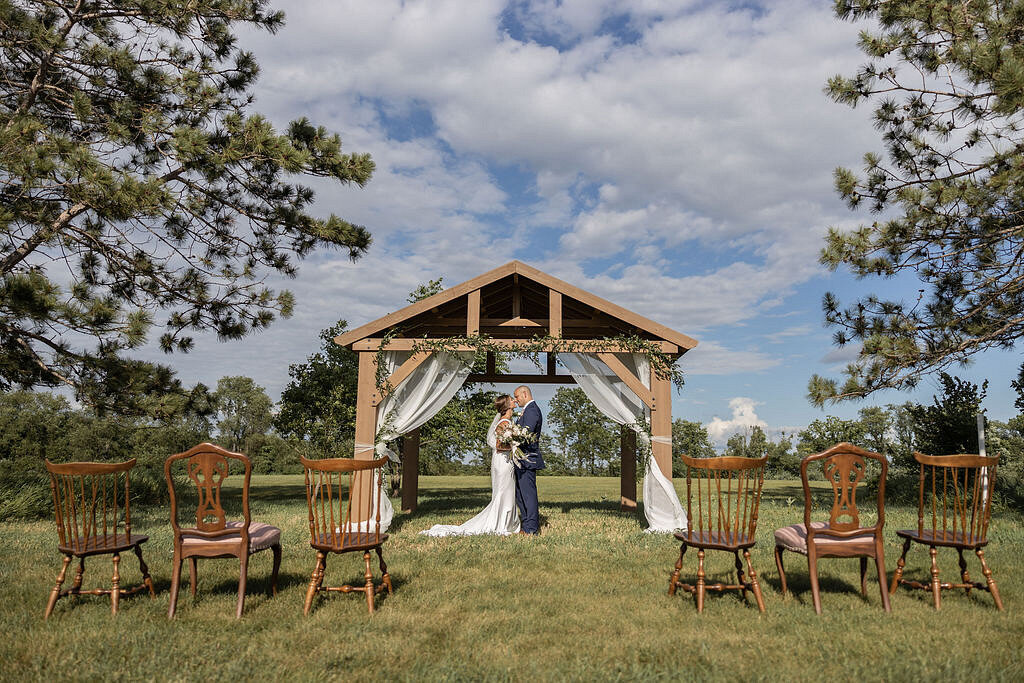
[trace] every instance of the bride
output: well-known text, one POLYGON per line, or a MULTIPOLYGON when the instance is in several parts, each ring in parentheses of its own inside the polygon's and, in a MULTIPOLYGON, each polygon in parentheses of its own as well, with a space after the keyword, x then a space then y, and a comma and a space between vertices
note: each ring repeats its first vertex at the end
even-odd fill
POLYGON ((488 534, 508 535, 518 532, 520 528, 520 521, 515 499, 515 480, 508 446, 499 442, 495 432, 502 423, 511 423, 514 402, 512 397, 505 395, 497 398, 494 403, 497 413, 487 432, 487 442, 491 449, 491 472, 492 494, 490 503, 479 513, 471 519, 460 525, 447 525, 439 524, 419 533, 431 536, 446 536, 488 534))

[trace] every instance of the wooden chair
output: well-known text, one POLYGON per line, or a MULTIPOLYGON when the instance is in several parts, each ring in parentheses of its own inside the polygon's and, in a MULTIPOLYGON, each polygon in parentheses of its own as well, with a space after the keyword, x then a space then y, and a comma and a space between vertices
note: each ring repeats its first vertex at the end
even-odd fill
POLYGON ((963 588, 969 596, 971 588, 990 591, 998 610, 1003 607, 992 572, 985 562, 983 547, 988 544, 987 537, 991 508, 991 491, 994 487, 998 458, 967 455, 929 456, 914 452, 914 457, 920 466, 918 524, 916 530, 898 530, 897 535, 905 540, 890 589, 893 594, 900 584, 932 592, 935 609, 940 609, 942 589, 963 588), (928 584, 902 578, 907 554, 912 543, 928 545, 931 558, 931 580, 928 584), (962 583, 939 582, 939 571, 936 561, 937 547, 952 547, 958 551, 962 583), (973 550, 979 558, 987 584, 971 581, 963 554, 964 550, 973 550), (926 508, 930 508, 930 525, 925 523, 926 508))
POLYGON ((861 593, 867 597, 866 577, 868 557, 875 559, 884 610, 889 613, 890 607, 884 558, 883 541, 885 484, 888 467, 885 457, 844 442, 823 452, 805 457, 801 464, 801 477, 805 496, 804 523, 775 530, 775 557, 784 596, 787 589, 782 553, 787 550, 807 556, 812 595, 816 613, 821 614, 821 604, 817 560, 824 557, 860 557, 861 593), (868 460, 877 462, 881 468, 877 497, 877 523, 869 527, 862 527, 856 498, 857 488, 864 477, 868 460), (808 467, 818 461, 822 462, 827 481, 831 484, 833 498, 828 522, 811 522, 812 497, 808 479, 808 467))
POLYGON ((380 530, 380 512, 382 469, 389 459, 365 460, 347 458, 308 460, 300 456, 305 472, 311 546, 316 552, 317 559, 305 599, 304 614, 308 615, 315 595, 320 592, 365 592, 369 613, 374 613, 374 596, 386 589, 389 595, 393 592, 391 580, 382 555, 382 545, 389 537, 380 530), (362 551, 365 565, 365 585, 358 586, 323 587, 327 555, 333 552, 339 554, 362 551), (370 550, 374 550, 378 557, 382 580, 376 587, 373 582, 370 550))
POLYGON ((111 613, 117 614, 120 598, 148 588, 151 598, 155 596, 154 586, 142 554, 141 545, 148 540, 148 536, 132 533, 130 506, 130 471, 137 462, 133 459, 122 463, 108 463, 86 462, 55 464, 47 460, 45 464, 50 478, 58 537, 58 551, 64 555, 63 564, 47 603, 44 619, 50 616, 58 599, 68 595, 111 595, 111 613), (95 555, 112 555, 113 569, 112 587, 108 589, 81 590, 86 558, 95 555), (119 569, 120 553, 131 549, 138 557, 143 583, 133 588, 121 588, 119 569), (80 560, 71 589, 62 589, 68 567, 74 556, 80 560))
POLYGON ((277 595, 277 581, 281 558, 280 529, 271 525, 251 521, 249 498, 251 463, 247 456, 228 451, 210 443, 204 443, 166 459, 164 469, 170 496, 172 526, 174 534, 174 552, 170 602, 168 617, 174 618, 180 584, 181 566, 185 559, 190 559, 190 583, 192 597, 197 593, 197 558, 239 558, 240 566, 236 618, 240 618, 243 612, 249 555, 268 549, 273 551, 273 566, 271 584, 272 595, 277 595), (178 505, 172 469, 175 463, 184 460, 188 477, 195 486, 197 495, 196 521, 193 527, 181 527, 178 520, 178 505), (222 485, 229 475, 231 460, 240 462, 244 468, 244 479, 242 491, 242 521, 228 521, 221 503, 222 485))
POLYGON ((678 587, 696 596, 697 612, 703 612, 706 590, 740 590, 745 600, 747 590, 752 590, 760 613, 765 611, 764 601, 756 573, 751 563, 749 549, 754 546, 757 521, 767 456, 757 459, 738 457, 693 458, 685 455, 681 457, 687 468, 687 509, 689 528, 684 532, 677 532, 675 536, 681 543, 679 558, 671 575, 668 592, 673 596, 678 587), (737 578, 737 584, 707 583, 704 567, 704 558, 707 548, 734 553, 737 578), (689 547, 697 548, 698 563, 696 585, 691 585, 680 581, 684 555, 689 547), (744 575, 743 566, 739 555, 742 550, 749 572, 749 582, 744 575), (696 499, 696 518, 693 512, 696 499))

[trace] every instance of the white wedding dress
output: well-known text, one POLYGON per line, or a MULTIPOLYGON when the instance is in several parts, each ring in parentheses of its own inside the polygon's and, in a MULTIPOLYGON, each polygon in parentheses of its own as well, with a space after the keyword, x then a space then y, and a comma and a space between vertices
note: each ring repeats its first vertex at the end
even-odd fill
POLYGON ((515 497, 515 481, 512 464, 506 452, 498 451, 495 433, 496 427, 502 422, 509 422, 500 418, 500 414, 496 416, 487 432, 487 442, 491 449, 491 472, 492 494, 490 503, 479 513, 471 519, 460 525, 449 525, 439 524, 419 533, 436 537, 487 534, 507 535, 517 533, 521 527, 515 497))

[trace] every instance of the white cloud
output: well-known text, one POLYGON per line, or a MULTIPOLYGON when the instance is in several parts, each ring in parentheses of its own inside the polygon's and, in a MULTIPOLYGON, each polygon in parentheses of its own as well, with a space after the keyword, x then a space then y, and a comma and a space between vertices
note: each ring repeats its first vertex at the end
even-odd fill
POLYGON ((735 397, 729 401, 729 406, 732 413, 731 419, 724 420, 716 416, 711 421, 706 427, 711 440, 717 445, 724 445, 728 438, 737 432, 750 429, 756 426, 766 429, 768 424, 758 417, 755 409, 760 403, 750 398, 744 397, 735 397))

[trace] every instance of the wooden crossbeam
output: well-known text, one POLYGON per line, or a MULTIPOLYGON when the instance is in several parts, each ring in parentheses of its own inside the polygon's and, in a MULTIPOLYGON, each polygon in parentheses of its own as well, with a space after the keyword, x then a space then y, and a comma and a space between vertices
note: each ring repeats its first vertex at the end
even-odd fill
MULTIPOLYGON (((388 383, 392 389, 396 389, 409 375, 431 355, 429 352, 420 352, 415 354, 405 361, 388 379, 388 383)), ((373 393, 370 402, 371 406, 378 406, 383 399, 382 391, 378 390, 373 393)))
POLYGON ((655 405, 654 397, 651 390, 644 386, 640 381, 613 353, 604 352, 600 352, 596 354, 600 360, 606 364, 649 408, 654 409, 655 405))
POLYGON ((468 375, 466 381, 468 382, 501 384, 502 383, 529 384, 576 384, 575 380, 571 375, 523 374, 472 373, 468 375))

